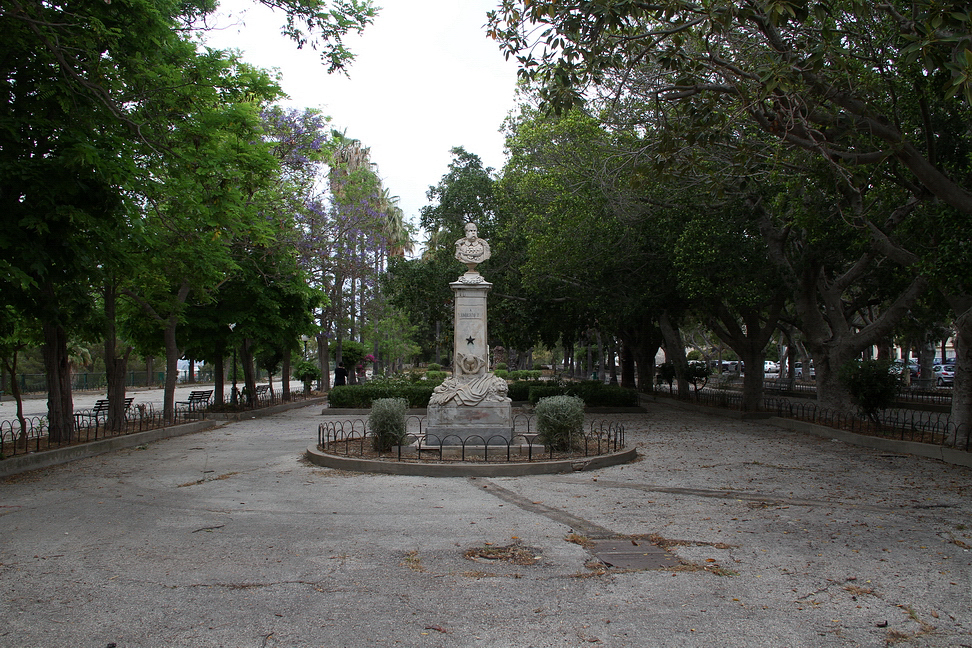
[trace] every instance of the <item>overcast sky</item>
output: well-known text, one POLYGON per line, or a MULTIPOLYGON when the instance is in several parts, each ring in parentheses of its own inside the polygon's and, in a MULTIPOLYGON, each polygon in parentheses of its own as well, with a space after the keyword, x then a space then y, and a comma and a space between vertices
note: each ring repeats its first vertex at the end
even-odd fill
POLYGON ((499 4, 499 0, 378 0, 376 4, 383 7, 375 21, 359 36, 346 38, 346 45, 357 55, 347 78, 339 74, 328 75, 318 53, 310 49, 298 50, 295 44, 278 33, 285 18, 247 0, 222 0, 220 9, 234 18, 222 18, 218 24, 226 28, 210 33, 206 40, 211 47, 242 49, 246 61, 264 68, 278 68, 282 74, 282 86, 291 98, 287 106, 319 108, 332 118, 332 126, 371 149, 371 158, 390 193, 398 196, 406 217, 417 224, 418 211, 428 203, 424 193, 447 172, 451 147, 460 146, 481 157, 485 165, 499 171, 504 161, 501 123, 514 105, 516 65, 505 60, 495 42, 485 37, 486 12, 499 4))

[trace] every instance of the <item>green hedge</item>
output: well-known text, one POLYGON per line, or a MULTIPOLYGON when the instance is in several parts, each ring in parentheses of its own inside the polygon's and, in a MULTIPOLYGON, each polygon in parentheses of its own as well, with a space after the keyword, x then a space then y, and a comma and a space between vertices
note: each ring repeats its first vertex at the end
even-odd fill
POLYGON ((518 370, 510 371, 503 369, 496 369, 493 373, 498 377, 509 380, 518 381, 536 381, 540 379, 542 375, 542 370, 518 370))
POLYGON ((508 396, 514 401, 526 401, 530 400, 529 393, 531 388, 544 386, 548 386, 552 383, 536 380, 534 381, 519 381, 513 382, 508 385, 508 396))
MULTIPOLYGON (((597 381, 589 381, 561 384, 536 380, 512 382, 508 387, 508 396, 514 401, 528 401, 535 405, 541 398, 562 395, 576 396, 582 399, 587 407, 634 407, 638 405, 638 393, 634 390, 605 385, 597 381)), ((406 380, 392 381, 375 381, 360 385, 335 386, 329 393, 329 408, 371 409, 373 400, 384 398, 405 398, 410 408, 426 408, 437 383, 426 381, 412 384, 406 380)))
POLYGON ((638 407, 638 395, 636 390, 606 385, 597 381, 582 381, 584 382, 560 384, 541 383, 530 387, 528 391, 528 400, 533 404, 537 404, 541 398, 563 395, 576 396, 582 399, 587 407, 638 407))
POLYGON ((436 384, 395 384, 367 383, 363 385, 351 385, 339 386, 332 388, 328 395, 329 408, 338 408, 365 409, 371 408, 373 400, 387 398, 403 398, 407 401, 410 408, 423 408, 427 406, 436 384))

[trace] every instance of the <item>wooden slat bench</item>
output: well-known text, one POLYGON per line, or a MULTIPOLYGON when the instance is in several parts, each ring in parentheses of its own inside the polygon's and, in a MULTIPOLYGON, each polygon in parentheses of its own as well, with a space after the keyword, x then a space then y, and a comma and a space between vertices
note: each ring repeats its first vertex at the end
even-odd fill
MULTIPOLYGON (((91 414, 97 415, 108 412, 110 407, 108 399, 98 399, 91 410, 91 414)), ((125 408, 126 412, 132 405, 134 398, 128 396, 125 400, 125 408)))
POLYGON ((203 409, 208 405, 214 390, 200 390, 191 392, 188 401, 180 401, 176 403, 177 406, 184 405, 190 411, 194 411, 198 409, 203 409))

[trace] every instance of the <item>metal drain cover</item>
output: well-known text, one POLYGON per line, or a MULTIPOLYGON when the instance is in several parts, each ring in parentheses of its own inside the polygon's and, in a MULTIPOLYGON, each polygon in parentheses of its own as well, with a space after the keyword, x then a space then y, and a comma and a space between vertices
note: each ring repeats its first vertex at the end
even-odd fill
POLYGON ((592 554, 607 566, 619 569, 657 569, 668 568, 678 563, 676 559, 663 548, 646 541, 622 540, 614 539, 610 540, 593 540, 592 554))

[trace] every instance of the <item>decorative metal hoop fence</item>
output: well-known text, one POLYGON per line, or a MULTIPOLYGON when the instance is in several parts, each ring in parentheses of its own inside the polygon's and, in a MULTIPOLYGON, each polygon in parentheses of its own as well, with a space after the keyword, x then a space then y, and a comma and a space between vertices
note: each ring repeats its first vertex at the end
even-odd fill
POLYGON ((390 461, 417 462, 427 461, 460 462, 471 461, 488 463, 493 462, 511 463, 592 457, 617 452, 625 448, 625 433, 623 423, 616 421, 591 421, 587 430, 570 450, 557 450, 542 443, 537 433, 533 432, 533 416, 519 414, 514 417, 514 427, 511 438, 498 435, 486 437, 474 435, 463 438, 450 435, 429 443, 425 431, 426 417, 413 415, 406 417, 406 433, 390 450, 383 452, 376 450, 375 433, 368 429, 367 419, 349 419, 323 422, 318 427, 318 446, 321 450, 338 456, 372 458, 390 461))
MULTIPOLYGON (((121 421, 110 421, 106 410, 82 409, 73 413, 73 431, 68 439, 51 439, 48 418, 44 416, 25 417, 22 424, 20 419, 0 420, 0 458, 13 456, 95 441, 106 438, 127 435, 148 430, 163 428, 205 418, 208 407, 176 406, 172 420, 167 422, 161 410, 152 403, 136 403, 127 408, 121 421)), ((236 409, 248 411, 306 399, 307 395, 302 392, 292 392, 289 399, 284 400, 279 392, 271 394, 267 392, 255 395, 253 406, 241 403, 236 409)))
POLYGON ((175 422, 166 423, 162 412, 155 409, 152 403, 135 405, 127 409, 122 420, 110 420, 106 412, 91 409, 79 410, 73 414, 73 429, 69 437, 64 439, 51 439, 49 425, 47 417, 26 417, 23 423, 18 419, 0 421, 0 456, 7 457, 95 441, 106 438, 126 435, 147 430, 165 427, 199 417, 197 413, 177 410, 175 422))
MULTIPOLYGON (((972 426, 952 424, 949 412, 910 409, 903 407, 884 410, 872 418, 820 406, 816 401, 807 399, 790 399, 775 395, 768 395, 763 398, 762 411, 784 418, 799 420, 865 435, 930 444, 972 452, 972 426)), ((692 396, 693 401, 704 406, 727 409, 741 410, 743 400, 740 392, 725 390, 696 391, 692 396)), ((927 401, 931 404, 941 404, 937 401, 927 401)))

